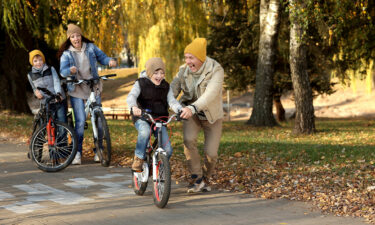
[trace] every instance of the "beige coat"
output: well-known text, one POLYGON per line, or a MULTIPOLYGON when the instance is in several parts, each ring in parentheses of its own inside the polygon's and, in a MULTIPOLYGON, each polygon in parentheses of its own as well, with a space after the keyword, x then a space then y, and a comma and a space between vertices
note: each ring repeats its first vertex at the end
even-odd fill
POLYGON ((199 79, 195 86, 192 90, 189 90, 189 87, 192 81, 191 72, 186 64, 180 67, 179 71, 176 76, 171 83, 171 87, 176 98, 182 90, 182 95, 180 99, 180 102, 194 105, 198 111, 203 111, 209 123, 213 124, 217 120, 223 118, 222 88, 223 84, 224 76, 224 71, 220 64, 213 59, 206 57, 206 62, 205 62, 203 70, 199 79), (195 92, 198 99, 194 102, 191 102, 193 96, 193 92, 195 92))

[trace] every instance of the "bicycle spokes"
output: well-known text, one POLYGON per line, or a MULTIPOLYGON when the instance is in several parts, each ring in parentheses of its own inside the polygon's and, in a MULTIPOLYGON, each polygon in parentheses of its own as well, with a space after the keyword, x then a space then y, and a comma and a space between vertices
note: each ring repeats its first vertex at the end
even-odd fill
POLYGON ((39 169, 49 172, 54 172, 63 169, 70 164, 74 157, 77 149, 76 150, 77 145, 76 138, 73 130, 64 123, 57 122, 53 122, 43 126, 35 132, 32 138, 30 145, 30 150, 31 156, 33 160, 37 165, 39 169), (53 142, 51 146, 51 141, 53 142))

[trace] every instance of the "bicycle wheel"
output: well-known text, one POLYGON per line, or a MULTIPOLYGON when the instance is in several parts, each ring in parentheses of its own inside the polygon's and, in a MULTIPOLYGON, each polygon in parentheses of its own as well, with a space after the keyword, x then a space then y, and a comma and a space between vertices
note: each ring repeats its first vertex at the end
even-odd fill
POLYGON ((154 172, 156 176, 156 180, 153 181, 153 193, 154 203, 157 207, 161 208, 165 207, 169 199, 171 188, 171 174, 169 161, 166 155, 160 153, 157 158, 156 169, 154 172))
POLYGON ((31 157, 36 164, 38 168, 44 171, 49 172, 56 172, 61 170, 67 167, 71 163, 74 158, 76 154, 77 148, 77 140, 74 131, 67 124, 60 122, 56 121, 53 125, 52 134, 55 140, 53 145, 48 145, 47 128, 47 124, 45 124, 36 131, 32 137, 30 144, 31 157))
POLYGON ((143 195, 147 187, 148 183, 149 171, 148 164, 145 162, 143 165, 143 171, 141 172, 134 172, 132 173, 133 177, 132 180, 132 184, 135 194, 139 195, 143 195))
POLYGON ((41 115, 37 114, 34 118, 33 125, 32 133, 30 138, 29 145, 29 150, 27 154, 28 159, 31 159, 31 140, 36 131, 40 129, 40 127, 42 127, 45 122, 43 121, 43 117, 41 115))
POLYGON ((102 111, 95 111, 95 124, 98 131, 98 137, 94 139, 95 146, 96 150, 97 155, 98 154, 101 164, 106 167, 109 166, 111 159, 111 141, 109 131, 109 127, 108 129, 107 123, 102 111))

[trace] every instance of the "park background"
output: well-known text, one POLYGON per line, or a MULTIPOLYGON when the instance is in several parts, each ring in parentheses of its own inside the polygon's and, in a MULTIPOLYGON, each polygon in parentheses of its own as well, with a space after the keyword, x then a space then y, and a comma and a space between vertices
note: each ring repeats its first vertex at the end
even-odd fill
MULTIPOLYGON (((366 0, 308 1, 292 0, 265 0, 213 1, 161 0, 57 1, 6 0, 0 2, 0 78, 1 140, 27 142, 31 131, 32 115, 27 101, 32 93, 25 74, 31 69, 28 60, 28 52, 36 47, 45 53, 49 65, 59 68, 56 52, 59 46, 66 38, 66 27, 68 23, 76 23, 81 27, 85 36, 92 40, 108 55, 116 57, 121 67, 133 67, 133 69, 118 69, 126 72, 105 84, 103 96, 104 103, 110 108, 115 102, 126 107, 124 97, 149 57, 161 56, 167 65, 167 80, 170 81, 182 63, 184 47, 195 37, 205 37, 208 41, 208 55, 217 60, 225 70, 225 87, 223 97, 227 101, 228 92, 233 105, 231 121, 225 121, 219 161, 213 183, 218 190, 241 191, 265 198, 284 198, 311 202, 324 212, 340 215, 362 217, 373 223, 375 216, 375 158, 374 151, 375 139, 373 109, 374 70, 373 65, 375 41, 375 2, 366 0), (235 121, 237 107, 247 103, 251 106, 239 109, 243 120, 235 121)), ((136 140, 135 131, 129 120, 109 120, 114 153, 113 165, 129 166, 136 140)), ((185 172, 181 128, 180 123, 171 128, 175 152, 172 159, 173 173, 177 181, 185 178, 185 172)), ((91 149, 90 133, 85 140, 85 149, 91 149)), ((102 74, 113 72, 103 67, 102 74)))

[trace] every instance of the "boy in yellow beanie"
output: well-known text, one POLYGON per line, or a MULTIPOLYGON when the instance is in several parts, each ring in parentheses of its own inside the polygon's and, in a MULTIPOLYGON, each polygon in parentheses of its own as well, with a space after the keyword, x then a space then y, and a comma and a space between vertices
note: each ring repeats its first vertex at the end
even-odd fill
POLYGON ((56 71, 54 67, 48 66, 45 62, 45 57, 43 53, 39 50, 34 50, 29 53, 29 61, 32 66, 31 71, 27 75, 29 81, 34 93, 36 97, 44 103, 48 95, 37 88, 44 88, 54 94, 59 96, 60 101, 52 106, 52 109, 56 110, 57 120, 63 122, 67 122, 66 115, 66 108, 64 103, 65 95, 63 90, 61 87, 60 80, 56 71))
MULTIPOLYGON (((165 79, 165 65, 161 58, 151 58, 145 63, 146 70, 142 71, 139 78, 135 83, 127 98, 127 102, 128 106, 131 110, 135 127, 138 131, 138 135, 134 159, 132 167, 132 171, 141 171, 146 154, 146 149, 150 136, 150 132, 151 124, 139 116, 141 116, 141 109, 150 110, 150 114, 155 118, 162 117, 166 117, 169 115, 168 108, 171 107, 176 113, 185 110, 175 98, 169 87, 169 83, 165 79)), ((162 140, 160 140, 163 144, 169 159, 171 156, 173 151, 170 143, 166 127, 162 127, 162 140)), ((157 131, 154 131, 154 135, 157 135, 157 131)))
POLYGON ((222 127, 223 110, 222 99, 222 88, 224 76, 224 70, 218 62, 211 58, 206 56, 206 50, 207 42, 205 38, 196 38, 184 49, 185 64, 181 66, 178 73, 171 83, 175 98, 182 92, 180 101, 188 110, 182 113, 180 117, 190 118, 183 122, 184 150, 190 174, 188 192, 211 191, 209 183, 215 167, 218 156, 218 150, 220 142, 222 127), (203 150, 205 158, 203 168, 201 165, 201 159, 197 145, 197 140, 200 130, 204 130, 204 148, 203 150))

